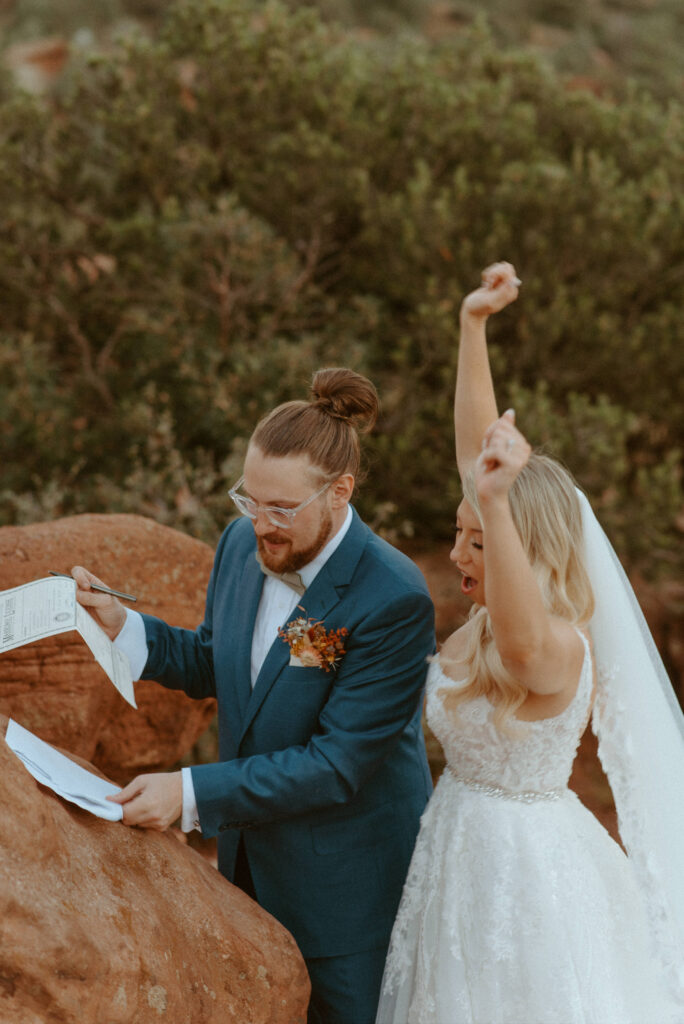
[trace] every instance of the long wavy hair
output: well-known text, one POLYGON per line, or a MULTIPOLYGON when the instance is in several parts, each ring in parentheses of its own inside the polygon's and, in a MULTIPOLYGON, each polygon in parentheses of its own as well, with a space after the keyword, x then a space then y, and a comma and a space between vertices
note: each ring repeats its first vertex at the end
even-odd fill
MULTIPOLYGON (((544 606, 551 614, 561 617, 579 628, 585 627, 593 616, 594 598, 584 560, 581 510, 573 479, 567 470, 551 457, 534 452, 508 492, 512 517, 540 589, 544 606)), ((471 627, 463 660, 469 669, 464 687, 445 691, 445 704, 453 708, 464 701, 485 695, 495 707, 494 722, 503 729, 529 694, 529 690, 506 670, 496 648, 487 607, 474 605, 470 615, 471 627)), ((479 519, 480 514, 473 474, 463 479, 464 496, 479 519)))

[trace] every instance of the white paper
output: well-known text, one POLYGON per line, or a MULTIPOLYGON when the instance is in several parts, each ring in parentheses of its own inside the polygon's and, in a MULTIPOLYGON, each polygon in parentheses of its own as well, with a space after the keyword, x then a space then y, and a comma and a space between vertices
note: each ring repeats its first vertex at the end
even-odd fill
POLYGON ((40 783, 50 788, 58 795, 97 816, 112 821, 121 820, 123 816, 122 806, 106 800, 107 796, 121 792, 120 788, 80 766, 21 726, 10 718, 4 739, 33 777, 40 783))
POLYGON ((98 662, 119 692, 133 707, 137 707, 130 664, 126 654, 117 649, 102 629, 76 599, 76 584, 74 580, 62 577, 48 577, 0 592, 0 654, 42 638, 73 630, 80 634, 98 662))
POLYGON ((133 707, 137 707, 135 699, 133 682, 129 659, 125 653, 117 648, 102 629, 82 606, 76 602, 76 628, 92 652, 96 660, 107 674, 121 694, 133 707))
POLYGON ((75 581, 63 578, 54 577, 31 582, 0 593, 0 619, 1 623, 0 652, 4 652, 36 640, 76 628, 75 581))

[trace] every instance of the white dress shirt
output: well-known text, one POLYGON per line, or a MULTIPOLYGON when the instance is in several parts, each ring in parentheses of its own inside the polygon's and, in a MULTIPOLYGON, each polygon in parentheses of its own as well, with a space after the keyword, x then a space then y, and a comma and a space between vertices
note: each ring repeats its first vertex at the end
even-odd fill
MULTIPOLYGON (((295 610, 301 598, 292 588, 275 577, 266 575, 255 621, 251 652, 251 683, 253 687, 268 652, 277 636, 278 629, 295 610)), ((129 657, 133 679, 139 679, 148 658, 148 651, 144 623, 140 613, 126 608, 126 623, 113 643, 129 657)), ((352 520, 352 509, 348 506, 344 523, 313 560, 298 571, 305 587, 309 587, 320 570, 344 539, 352 520)), ((182 806, 181 829, 185 832, 200 828, 196 801, 190 767, 182 768, 182 806)))

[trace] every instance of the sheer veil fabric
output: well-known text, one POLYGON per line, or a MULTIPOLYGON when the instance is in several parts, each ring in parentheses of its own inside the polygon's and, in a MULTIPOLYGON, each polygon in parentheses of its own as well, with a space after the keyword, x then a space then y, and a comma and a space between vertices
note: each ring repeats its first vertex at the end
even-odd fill
POLYGON ((582 512, 586 560, 597 607, 590 625, 597 670, 597 694, 592 727, 598 738, 598 753, 615 799, 620 834, 646 901, 655 954, 662 963, 673 997, 684 1004, 684 717, 629 581, 620 564, 586 497, 578 491, 582 512))

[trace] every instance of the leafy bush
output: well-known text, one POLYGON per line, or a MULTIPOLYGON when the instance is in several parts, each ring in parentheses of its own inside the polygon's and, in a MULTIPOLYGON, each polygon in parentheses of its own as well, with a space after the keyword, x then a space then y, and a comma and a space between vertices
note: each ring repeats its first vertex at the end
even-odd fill
POLYGON ((90 509, 144 511, 213 541, 228 514, 226 490, 239 471, 245 441, 258 417, 278 401, 301 396, 316 366, 348 363, 376 380, 384 414, 368 449, 372 472, 360 495, 361 509, 396 538, 409 531, 431 539, 448 531, 457 494, 450 423, 459 301, 487 262, 504 257, 515 261, 525 282, 519 303, 491 322, 493 364, 503 404, 515 404, 533 442, 550 441, 597 502, 624 558, 650 575, 673 574, 681 545, 676 523, 681 508, 682 323, 677 303, 684 253, 682 112, 637 95, 616 109, 587 94, 567 93, 554 73, 530 55, 500 54, 482 27, 439 47, 414 38, 360 40, 322 22, 313 10, 235 0, 184 0, 173 7, 159 39, 134 41, 79 70, 50 106, 9 95, 0 110, 0 285, 4 313, 0 349, 0 400, 5 413, 0 443, 4 471, 0 515, 8 523, 90 509))

